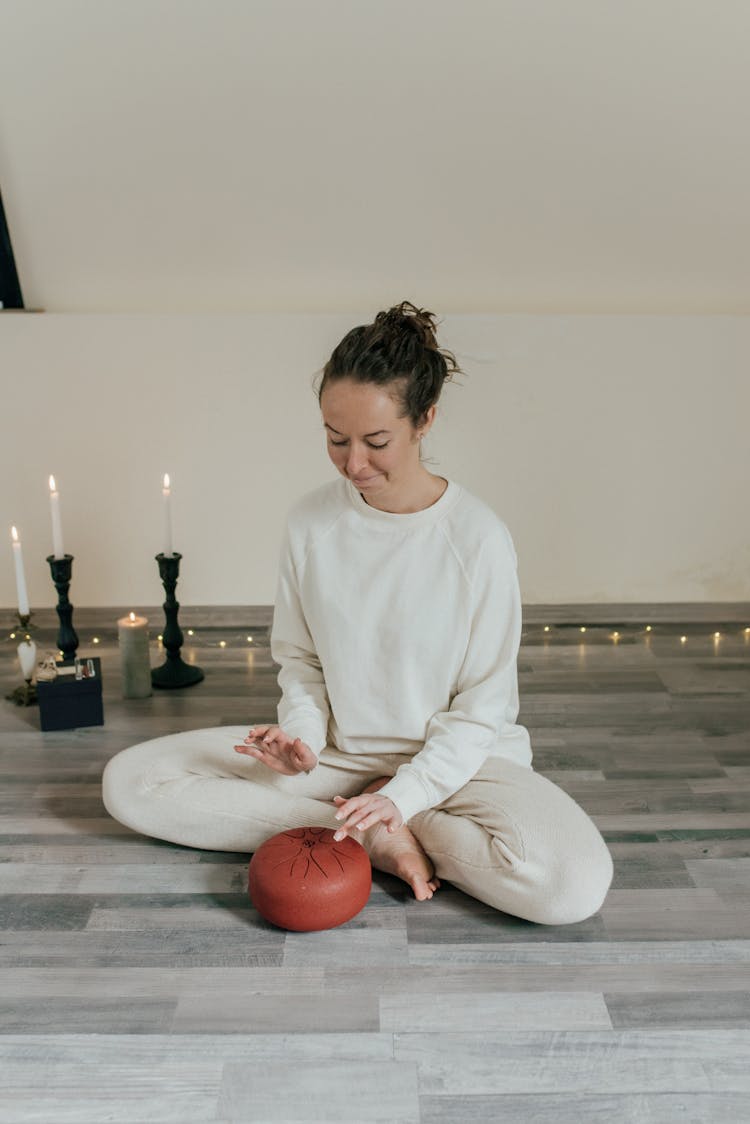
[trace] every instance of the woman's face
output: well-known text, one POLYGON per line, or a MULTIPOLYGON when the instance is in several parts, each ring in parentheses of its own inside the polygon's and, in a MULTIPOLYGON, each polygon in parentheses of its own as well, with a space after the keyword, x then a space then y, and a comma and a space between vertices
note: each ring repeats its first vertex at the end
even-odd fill
MULTIPOLYGON (((409 417, 397 417, 397 403, 383 388, 370 383, 360 383, 346 377, 327 384, 321 396, 321 412, 327 435, 327 448, 331 460, 341 474, 350 480, 365 498, 379 494, 394 494, 404 485, 409 485, 420 472, 419 439, 409 417)), ((420 431, 424 435, 431 426, 435 411, 434 405, 420 431)))

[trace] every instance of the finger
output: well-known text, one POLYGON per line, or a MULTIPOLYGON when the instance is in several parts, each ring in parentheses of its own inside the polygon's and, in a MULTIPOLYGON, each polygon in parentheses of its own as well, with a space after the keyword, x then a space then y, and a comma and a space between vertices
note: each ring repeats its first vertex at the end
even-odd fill
POLYGON ((283 751, 283 745, 278 741, 272 738, 267 735, 258 743, 260 748, 265 751, 276 756, 280 755, 283 751))
POLYGON ((382 812, 374 811, 367 815, 356 823, 357 830, 365 830, 382 820, 382 812))
POLYGON ((243 743, 240 745, 235 745, 234 748, 239 751, 250 754, 254 754, 265 748, 261 746, 257 743, 253 742, 254 743, 243 743))
POLYGON ((262 740, 262 744, 267 747, 272 751, 281 754, 288 754, 292 747, 292 743, 284 733, 284 732, 277 728, 276 730, 268 733, 262 740))
POLYGON ((342 826, 350 827, 356 824, 362 817, 362 811, 359 809, 350 810, 344 806, 340 806, 338 811, 335 814, 335 819, 341 821, 342 826))
POLYGON ((245 755, 250 756, 256 759, 262 759, 262 751, 255 746, 239 745, 234 746, 235 751, 245 755))
POLYGON ((238 747, 243 753, 257 760, 261 761, 269 767, 280 771, 284 771, 278 767, 283 764, 283 757, 275 752, 273 746, 267 746, 262 745, 254 745, 238 747))
POLYGON ((279 727, 269 724, 264 724, 259 726, 254 727, 254 735, 256 739, 268 742, 274 740, 279 731, 279 727))
POLYGON ((266 734, 268 727, 266 726, 259 726, 249 729, 248 736, 244 739, 245 743, 259 740, 266 734))
POLYGON ((341 825, 336 828, 333 838, 337 842, 346 837, 353 837, 354 828, 346 825, 341 825))
POLYGON ((368 802, 370 797, 364 796, 357 796, 342 801, 335 818, 340 820, 350 815, 356 814, 357 811, 362 811, 368 802))
MULTIPOLYGON (((349 816, 342 824, 342 827, 348 830, 358 829, 362 827, 363 817, 361 810, 360 810, 349 816)), ((372 822, 377 822, 377 814, 372 822)))
POLYGON ((296 775, 297 770, 287 765, 285 761, 261 750, 252 750, 248 753, 274 771, 289 776, 296 775))
POLYGON ((335 814, 335 818, 342 821, 342 826, 349 828, 356 825, 364 816, 369 813, 372 809, 361 803, 361 798, 353 798, 340 806, 335 814))

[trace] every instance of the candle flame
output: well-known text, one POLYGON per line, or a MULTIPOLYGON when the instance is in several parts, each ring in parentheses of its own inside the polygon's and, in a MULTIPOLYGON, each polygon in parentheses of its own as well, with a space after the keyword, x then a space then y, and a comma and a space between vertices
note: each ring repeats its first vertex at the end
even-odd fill
POLYGON ((49 479, 49 488, 52 493, 56 492, 56 485, 54 476, 50 474, 49 479))
POLYGON ((12 526, 11 531, 12 538, 14 542, 18 542, 19 538, 17 530, 15 526, 12 526))
POLYGON ((131 611, 129 615, 130 621, 134 624, 136 619, 135 613, 131 611))
POLYGON ((165 473, 163 479, 163 486, 166 490, 170 488, 170 479, 169 474, 165 473))

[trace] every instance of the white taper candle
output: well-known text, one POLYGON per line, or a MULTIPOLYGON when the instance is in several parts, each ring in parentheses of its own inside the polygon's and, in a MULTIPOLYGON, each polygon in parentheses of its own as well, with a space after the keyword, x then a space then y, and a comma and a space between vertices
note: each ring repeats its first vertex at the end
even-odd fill
POLYGON ((19 538, 17 529, 14 525, 11 529, 12 545, 14 557, 18 602, 18 608, 20 616, 26 616, 30 614, 30 610, 23 561, 21 543, 19 538))
POLYGON ((171 499, 171 491, 169 474, 164 474, 162 491, 163 497, 164 527, 164 555, 171 558, 173 556, 172 545, 171 499))
POLYGON ((50 474, 49 479, 51 514, 52 522, 53 554, 54 558, 61 559, 65 557, 61 523, 59 493, 57 489, 54 476, 50 474))

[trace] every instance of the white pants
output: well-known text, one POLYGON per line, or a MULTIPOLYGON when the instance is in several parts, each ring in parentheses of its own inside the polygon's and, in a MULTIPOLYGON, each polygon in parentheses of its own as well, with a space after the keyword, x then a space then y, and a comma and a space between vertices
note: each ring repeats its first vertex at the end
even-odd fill
MULTIPOLYGON (((393 776, 407 755, 351 755, 326 746, 313 772, 290 777, 276 773, 257 760, 237 753, 232 747, 247 736, 247 727, 224 726, 160 737, 123 750, 108 762, 103 775, 103 801, 111 816, 139 833, 197 848, 250 853, 278 831, 309 825, 336 828, 334 796, 355 796, 377 777, 393 776)), ((581 807, 560 788, 530 768, 498 757, 490 758, 475 776, 448 800, 411 818, 408 826, 433 862, 436 874, 475 898, 509 914, 547 925, 581 921, 599 910, 612 880, 612 859, 599 831, 581 807)))

